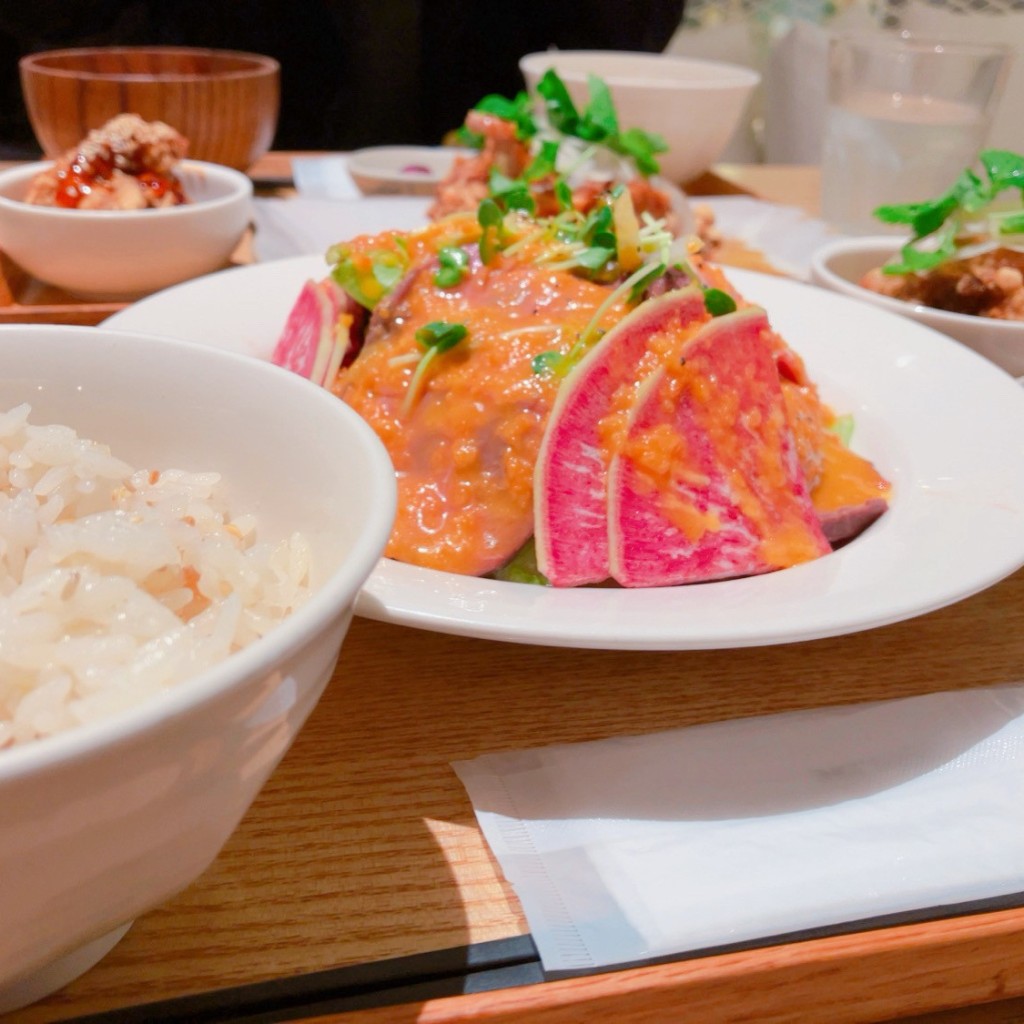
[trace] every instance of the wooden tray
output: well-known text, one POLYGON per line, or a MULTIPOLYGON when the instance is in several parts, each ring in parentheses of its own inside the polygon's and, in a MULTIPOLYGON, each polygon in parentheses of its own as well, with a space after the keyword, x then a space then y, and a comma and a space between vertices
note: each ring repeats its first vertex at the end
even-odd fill
POLYGON ((126 302, 92 302, 71 295, 57 288, 38 281, 19 267, 5 254, 0 251, 0 323, 41 323, 94 325, 126 306, 126 302))

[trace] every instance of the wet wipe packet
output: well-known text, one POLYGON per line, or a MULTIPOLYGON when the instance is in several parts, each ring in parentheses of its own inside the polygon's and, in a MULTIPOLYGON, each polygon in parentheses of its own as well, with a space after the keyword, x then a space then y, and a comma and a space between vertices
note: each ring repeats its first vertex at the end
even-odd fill
POLYGON ((1024 891, 1024 684, 732 720, 656 733, 486 755, 452 765, 470 796, 480 826, 505 875, 515 889, 549 977, 800 936, 956 912, 997 898, 1000 906, 1024 891))

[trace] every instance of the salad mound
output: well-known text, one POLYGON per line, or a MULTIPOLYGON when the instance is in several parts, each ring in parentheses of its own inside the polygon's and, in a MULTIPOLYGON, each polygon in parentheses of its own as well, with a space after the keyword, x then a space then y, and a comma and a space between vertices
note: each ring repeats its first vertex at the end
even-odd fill
POLYGON ((606 191, 619 185, 628 189, 635 212, 662 220, 673 235, 696 233, 708 245, 718 242, 713 213, 705 204, 691 205, 682 190, 659 175, 658 155, 668 150, 664 138, 640 129, 621 127, 607 83, 593 74, 588 79, 589 103, 579 110, 557 72, 550 67, 537 83, 535 95, 522 91, 512 98, 489 94, 467 113, 464 123, 454 134, 454 140, 476 151, 473 155, 456 158, 448 175, 440 184, 428 215, 435 220, 456 212, 473 211, 488 196, 504 196, 512 205, 527 206, 539 216, 553 216, 568 205, 584 214, 593 211, 606 191))
POLYGON ((888 482, 840 436, 847 423, 821 402, 800 358, 704 255, 698 238, 674 236, 664 220, 637 211, 630 189, 620 183, 604 190, 586 213, 559 187, 556 213, 539 212, 530 194, 491 190, 474 211, 446 215, 416 231, 359 236, 329 250, 330 274, 304 288, 273 357, 329 388, 368 420, 391 454, 398 480, 399 510, 386 554, 401 561, 458 573, 561 586, 611 582, 630 587, 672 585, 773 571, 819 557, 860 532, 887 509, 888 482))

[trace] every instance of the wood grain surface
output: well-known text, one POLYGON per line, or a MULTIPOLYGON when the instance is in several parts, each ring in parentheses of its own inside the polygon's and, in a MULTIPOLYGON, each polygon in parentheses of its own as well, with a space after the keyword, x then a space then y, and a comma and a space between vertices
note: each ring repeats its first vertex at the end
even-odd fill
MULTIPOLYGON (((925 616, 863 633, 806 643, 727 651, 661 652, 578 651, 466 639, 357 618, 351 627, 334 679, 300 736, 214 864, 193 886, 139 919, 106 959, 61 992, 4 1018, 4 1024, 45 1024, 162 999, 525 934, 526 919, 476 826, 470 802, 449 764, 482 753, 640 733, 743 716, 1007 683, 1024 678, 1024 570, 979 594, 925 616)), ((696 1022, 878 1022, 927 1013, 917 1024, 1006 1024, 1024 1017, 1024 910, 1005 910, 750 950, 583 978, 316 1018, 341 1024, 385 1021, 696 1022)), ((774 181, 806 197, 815 180, 803 168, 774 181)))
MULTIPOLYGON (((333 682, 301 735, 217 861, 199 881, 166 905, 141 918, 108 958, 64 991, 10 1017, 10 1024, 40 1024, 90 1012, 231 985, 522 934, 527 928, 516 899, 490 856, 450 762, 487 752, 645 732, 733 717, 995 684, 1019 679, 1024 661, 1024 571, 980 594, 923 617, 864 633, 800 644, 736 650, 669 653, 574 651, 465 639, 358 619, 353 624, 333 682)), ((519 1019, 531 1005, 551 1014, 567 999, 606 1000, 614 1015, 595 1019, 660 1020, 667 1006, 717 1005, 719 1015, 696 1019, 813 1020, 828 1000, 841 1000, 845 1009, 831 1021, 868 1021, 1024 993, 1024 911, 1005 911, 566 982, 419 1007, 423 1020, 519 1019), (771 996, 780 1005, 774 1017, 742 1016, 771 996)), ((415 1019, 409 1013, 365 1019, 415 1019)))

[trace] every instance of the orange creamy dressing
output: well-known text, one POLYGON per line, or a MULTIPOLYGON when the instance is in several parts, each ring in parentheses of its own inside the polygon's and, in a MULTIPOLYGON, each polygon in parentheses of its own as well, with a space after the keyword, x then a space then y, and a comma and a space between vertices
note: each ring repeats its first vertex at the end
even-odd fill
MULTIPOLYGON (((432 282, 433 269, 428 263, 396 305, 384 340, 369 342, 354 363, 339 376, 333 390, 369 421, 386 445, 397 470, 400 508, 386 554, 402 561, 476 576, 501 567, 532 534, 533 474, 542 434, 561 379, 555 375, 534 373, 532 359, 544 351, 567 352, 609 290, 570 273, 547 270, 534 264, 500 258, 492 268, 483 268, 454 288, 438 289, 432 282), (415 367, 424 351, 414 337, 418 327, 435 320, 465 324, 468 337, 433 360, 411 409, 403 408, 415 367)), ((601 325, 609 327, 624 314, 618 304, 607 312, 601 325)))
POLYGON ((618 387, 613 394, 610 405, 610 412, 598 422, 598 431, 606 463, 620 451, 625 441, 630 414, 635 405, 640 388, 653 372, 670 362, 674 353, 678 353, 684 344, 697 333, 710 317, 709 316, 681 328, 677 325, 657 331, 648 339, 645 351, 638 362, 632 378, 618 387))
POLYGON ((783 380, 783 391, 788 416, 808 483, 813 506, 819 512, 828 512, 859 505, 868 500, 889 497, 891 486, 870 462, 851 450, 830 427, 835 423, 836 417, 830 408, 821 402, 813 385, 798 386, 783 380))
MULTIPOLYGON (((477 576, 502 566, 532 534, 533 475, 539 446, 561 377, 533 372, 532 358, 545 351, 568 352, 609 290, 568 272, 547 270, 533 260, 551 242, 539 232, 456 286, 442 290, 433 282, 434 264, 425 261, 445 245, 466 245, 480 238, 476 217, 456 214, 409 235, 396 232, 358 238, 345 246, 346 256, 372 284, 372 261, 390 253, 397 265, 419 267, 416 280, 387 311, 383 340, 370 340, 354 363, 340 374, 333 389, 372 425, 385 444, 398 472, 399 512, 386 554, 402 561, 477 576), (420 326, 438 320, 466 325, 469 336, 455 347, 434 357, 410 407, 409 384, 424 351, 414 336, 420 326)), ((789 421, 816 511, 828 511, 888 494, 888 485, 871 464, 849 451, 827 427, 834 417, 820 402, 800 359, 774 331, 763 335, 781 371, 786 410, 773 406, 767 436, 779 439, 789 421)), ((662 366, 668 371, 660 400, 670 406, 688 392, 721 466, 739 466, 738 416, 761 417, 761 407, 740 410, 735 390, 715 388, 697 366, 680 366, 678 353, 710 317, 684 327, 653 334, 631 380, 619 388, 598 430, 606 463, 627 444, 630 413, 646 380, 662 366)), ((719 527, 717 514, 681 500, 672 478, 700 486, 708 480, 686 452, 686 439, 666 423, 628 440, 628 455, 664 497, 666 515, 689 538, 719 527)), ((763 530, 764 559, 781 567, 814 557, 805 524, 792 517, 766 522, 764 505, 734 469, 731 474, 740 511, 763 530)), ((775 443, 758 452, 758 486, 788 491, 790 485, 775 443)), ((705 283, 731 293, 744 306, 719 268, 705 265, 700 268, 705 283)), ((626 313, 619 303, 605 313, 599 326, 606 331, 626 313)))
POLYGON ((875 468, 871 463, 848 448, 836 434, 827 430, 823 440, 822 453, 824 458, 821 478, 811 493, 812 505, 820 512, 834 511, 859 504, 872 498, 888 499, 892 486, 875 468))

